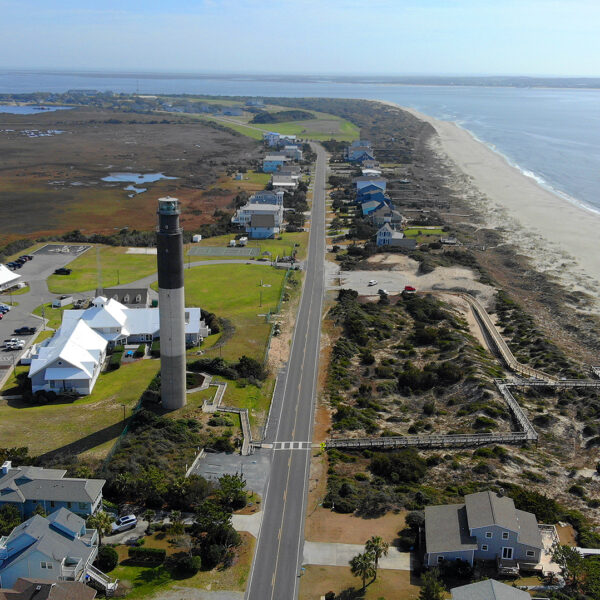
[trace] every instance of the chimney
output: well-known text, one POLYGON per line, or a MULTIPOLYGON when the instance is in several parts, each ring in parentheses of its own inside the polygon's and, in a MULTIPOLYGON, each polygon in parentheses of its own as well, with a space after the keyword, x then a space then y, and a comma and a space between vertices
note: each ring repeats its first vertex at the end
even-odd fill
POLYGON ((2 465, 1 470, 1 474, 4 475, 8 474, 8 472, 12 467, 12 462, 10 461, 5 461, 2 465))

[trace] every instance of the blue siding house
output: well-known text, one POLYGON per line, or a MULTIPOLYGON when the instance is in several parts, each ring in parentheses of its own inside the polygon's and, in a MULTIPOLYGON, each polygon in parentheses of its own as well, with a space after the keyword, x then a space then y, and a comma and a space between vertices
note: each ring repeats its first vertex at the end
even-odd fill
POLYGON ((286 156, 280 155, 267 155, 263 160, 263 172, 268 173, 275 173, 289 160, 286 156))
POLYGON ((426 542, 425 565, 432 567, 444 561, 465 560, 472 565, 475 560, 494 561, 497 565, 500 572, 511 573, 518 573, 520 568, 537 569, 544 548, 541 534, 535 515, 515 508, 513 500, 490 491, 466 495, 464 504, 437 506, 426 506, 425 511, 425 534, 426 542))
POLYGON ((33 514, 38 505, 48 514, 62 508, 67 509, 85 517, 94 514, 101 504, 102 498, 102 489, 106 480, 91 479, 65 478, 66 471, 62 470, 28 466, 18 467, 12 467, 11 461, 5 461, 0 470, 0 507, 9 504, 17 507, 22 517, 27 517, 33 514))
POLYGON ((15 528, 8 536, 0 538, 0 587, 11 589, 19 578, 26 577, 55 581, 84 581, 89 577, 99 584, 109 593, 116 589, 116 583, 92 565, 98 553, 98 538, 96 529, 86 529, 84 520, 66 509, 60 509, 46 518, 36 515, 15 528))

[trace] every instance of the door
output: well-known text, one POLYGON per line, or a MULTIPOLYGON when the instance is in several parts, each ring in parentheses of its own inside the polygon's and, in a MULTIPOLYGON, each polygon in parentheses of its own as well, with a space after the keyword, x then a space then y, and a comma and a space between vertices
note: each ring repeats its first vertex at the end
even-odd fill
POLYGON ((513 548, 511 547, 503 547, 502 550, 502 558, 505 559, 509 560, 513 558, 513 548))

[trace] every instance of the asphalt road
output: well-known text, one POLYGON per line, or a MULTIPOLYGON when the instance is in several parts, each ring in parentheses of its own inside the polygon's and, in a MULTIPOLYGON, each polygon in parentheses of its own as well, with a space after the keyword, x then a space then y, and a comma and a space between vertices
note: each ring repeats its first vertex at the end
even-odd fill
POLYGON ((318 370, 322 308, 324 292, 326 154, 321 146, 313 145, 317 155, 308 259, 306 263, 306 276, 289 359, 284 381, 278 381, 279 392, 274 395, 269 426, 267 427, 265 443, 275 443, 271 453, 271 471, 263 506, 264 514, 246 594, 247 600, 289 600, 297 598, 304 537, 304 523, 311 452, 310 447, 318 370), (296 443, 293 451, 286 442, 307 442, 303 444, 296 443))
MULTIPOLYGON (((44 302, 48 302, 59 295, 49 293, 46 280, 56 268, 63 267, 80 255, 72 252, 68 253, 57 252, 49 253, 38 251, 33 253, 34 259, 25 263, 16 273, 22 276, 20 280, 28 283, 30 289, 27 293, 19 295, 11 295, 7 293, 2 296, 2 301, 8 301, 12 298, 18 304, 0 320, 0 344, 5 339, 15 337, 25 340, 28 344, 35 336, 14 335, 14 329, 24 326, 41 328, 42 321, 31 314, 33 310, 44 302)), ((2 351, 0 353, 0 379, 6 374, 6 370, 19 360, 22 351, 2 351)), ((62 248, 70 245, 56 245, 62 248)), ((76 245, 72 247, 80 247, 76 245)))

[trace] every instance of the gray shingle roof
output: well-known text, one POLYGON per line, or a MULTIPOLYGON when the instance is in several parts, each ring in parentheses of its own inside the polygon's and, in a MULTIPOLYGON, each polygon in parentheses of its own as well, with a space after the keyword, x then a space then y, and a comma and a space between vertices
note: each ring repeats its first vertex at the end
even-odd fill
POLYGON ((38 500, 74 502, 94 502, 101 492, 106 480, 94 479, 85 479, 63 478, 67 471, 54 469, 47 469, 26 466, 22 467, 11 468, 6 475, 0 478, 0 502, 22 503, 26 500, 38 500))
POLYGON ((77 538, 73 539, 53 528, 49 520, 39 515, 35 515, 14 529, 4 542, 9 549, 15 540, 24 535, 33 538, 34 542, 21 551, 11 556, 0 564, 0 571, 9 564, 25 558, 35 550, 54 560, 61 561, 67 557, 81 558, 85 564, 95 549, 77 538))
POLYGON ((464 504, 455 504, 453 505, 429 506, 425 507, 425 524, 426 552, 433 553, 472 550, 477 550, 477 539, 470 536, 467 521, 466 509, 464 504))
POLYGON ((515 532, 519 531, 519 526, 513 500, 490 491, 465 495, 465 501, 469 526, 472 529, 495 525, 508 529, 515 532))
POLYGON ((526 592, 494 580, 487 580, 451 589, 452 596, 452 600, 530 600, 531 596, 526 592))
POLYGON ((253 214, 251 217, 251 227, 275 227, 275 216, 272 214, 253 214))
POLYGON ((539 548, 543 548, 543 543, 537 520, 535 515, 531 513, 519 510, 516 510, 517 518, 519 525, 519 530, 518 539, 520 543, 539 548))
POLYGON ((76 533, 80 532, 85 525, 85 521, 80 517, 65 508, 61 508, 48 516, 47 520, 51 523, 55 524, 69 531, 76 533))

